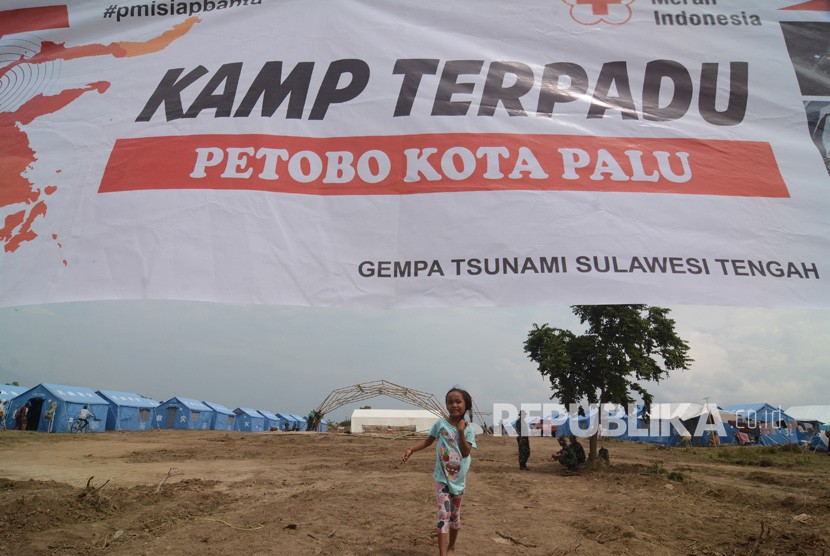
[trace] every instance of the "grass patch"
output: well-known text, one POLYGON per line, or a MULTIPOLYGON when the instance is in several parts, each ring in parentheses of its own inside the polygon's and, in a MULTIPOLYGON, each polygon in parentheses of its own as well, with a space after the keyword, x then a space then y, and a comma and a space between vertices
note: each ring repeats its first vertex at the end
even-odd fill
POLYGON ((730 464, 764 467, 779 467, 810 466, 815 464, 815 455, 804 452, 799 446, 791 445, 779 445, 777 446, 762 446, 758 447, 748 446, 723 446, 702 453, 703 457, 730 464))
POLYGON ((684 482, 687 478, 687 477, 684 473, 676 471, 675 471, 668 473, 667 477, 669 481, 680 482, 684 482))
POLYGON ((647 467, 645 473, 650 475, 663 476, 668 474, 668 472, 663 466, 661 461, 654 461, 651 466, 647 467))
POLYGON ((685 482, 689 477, 685 474, 678 471, 670 471, 663 467, 662 461, 654 461, 650 466, 645 469, 645 474, 655 476, 665 477, 669 480, 675 482, 685 482))

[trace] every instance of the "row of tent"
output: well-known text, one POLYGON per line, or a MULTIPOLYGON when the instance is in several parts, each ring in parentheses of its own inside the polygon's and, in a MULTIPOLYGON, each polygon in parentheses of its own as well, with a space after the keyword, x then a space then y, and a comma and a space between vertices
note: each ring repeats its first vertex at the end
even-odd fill
MULTIPOLYGON (((796 444, 808 447, 814 450, 828 451, 828 438, 824 431, 830 429, 830 406, 795 406, 785 411, 768 403, 730 405, 722 408, 712 405, 687 403, 683 404, 657 404, 647 413, 641 405, 631 414, 620 408, 612 408, 607 413, 602 435, 620 439, 672 446, 688 445, 699 446, 726 445, 773 445, 796 444), (805 408, 811 408, 812 413, 806 413, 805 408), (816 410, 822 415, 817 417, 816 410)), ((573 434, 580 436, 580 431, 590 431, 597 421, 597 411, 593 410, 586 415, 577 416, 553 415, 529 420, 530 428, 549 430, 550 423, 556 425, 555 434, 559 436, 573 434)))
MULTIPOLYGON (((218 403, 175 396, 164 402, 159 402, 136 393, 107 390, 94 390, 84 387, 42 383, 32 388, 4 385, 0 385, 0 403, 5 405, 6 416, 3 424, 10 429, 15 425, 15 412, 27 404, 26 430, 48 432, 68 432, 84 406, 96 417, 89 421, 89 432, 118 431, 144 431, 153 429, 219 430, 249 432, 280 431, 307 431, 307 421, 304 417, 287 413, 239 407, 232 410, 218 403)), ((324 419, 318 428, 320 432, 326 432, 328 424, 324 419)))

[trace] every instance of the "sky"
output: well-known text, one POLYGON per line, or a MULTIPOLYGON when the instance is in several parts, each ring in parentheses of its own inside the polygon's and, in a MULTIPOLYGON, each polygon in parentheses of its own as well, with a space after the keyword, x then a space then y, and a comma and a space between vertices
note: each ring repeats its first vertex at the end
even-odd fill
MULTIPOLYGON (((479 308, 371 310, 246 305, 183 301, 140 300, 67 303, 0 308, 0 383, 18 382, 23 386, 51 383, 135 392, 162 401, 179 396, 220 403, 230 408, 242 407, 303 414, 318 406, 334 389, 382 379, 432 394, 441 400, 448 389, 457 385, 469 390, 480 412, 493 412, 493 403, 551 403, 549 385, 523 351, 523 343, 535 322, 582 333, 585 329, 567 307, 479 308)), ((825 405, 830 386, 830 310, 681 306, 669 307, 679 335, 690 344, 691 370, 674 372, 658 384, 645 384, 657 402, 712 402, 722 405, 764 402, 786 409, 794 405, 825 405)), ((327 417, 342 421, 363 404, 376 408, 403 408, 408 406, 389 397, 378 397, 334 411, 327 417)))

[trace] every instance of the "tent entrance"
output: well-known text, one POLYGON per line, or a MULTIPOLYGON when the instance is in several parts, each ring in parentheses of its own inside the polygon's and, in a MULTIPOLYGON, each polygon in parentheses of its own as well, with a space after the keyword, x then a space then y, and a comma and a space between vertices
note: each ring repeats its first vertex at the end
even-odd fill
POLYGON ((168 407, 167 409, 166 428, 174 428, 175 424, 175 418, 177 411, 177 407, 168 407))
POLYGON ((32 398, 27 402, 31 405, 27 415, 27 430, 38 430, 44 399, 42 398, 32 398))
POLYGON ((142 423, 147 423, 150 421, 151 415, 151 409, 141 408, 139 410, 139 422, 142 423))

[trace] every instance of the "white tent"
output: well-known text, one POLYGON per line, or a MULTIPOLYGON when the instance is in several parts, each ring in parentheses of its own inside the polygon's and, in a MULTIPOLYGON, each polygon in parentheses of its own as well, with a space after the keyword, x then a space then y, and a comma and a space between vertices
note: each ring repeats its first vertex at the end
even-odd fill
POLYGON ((797 421, 816 421, 820 423, 830 423, 830 405, 810 405, 808 406, 794 406, 787 409, 785 413, 797 421))
POLYGON ((708 405, 693 403, 656 403, 651 406, 650 419, 670 419, 677 416, 682 421, 693 419, 704 415, 718 413, 722 422, 736 421, 738 416, 733 412, 727 411, 712 404, 708 405))
MULTIPOLYGON (((352 412, 351 423, 351 433, 356 434, 363 433, 365 427, 379 428, 383 433, 389 430, 412 431, 422 433, 427 433, 440 416, 427 410, 381 409, 357 409, 352 412)), ((483 429, 478 423, 470 423, 476 435, 483 435, 483 429)))
POLYGON ((364 427, 384 427, 394 430, 410 430, 413 425, 416 432, 427 432, 440 417, 428 410, 380 409, 355 409, 352 414, 351 421, 351 433, 356 434, 364 432, 364 427))

